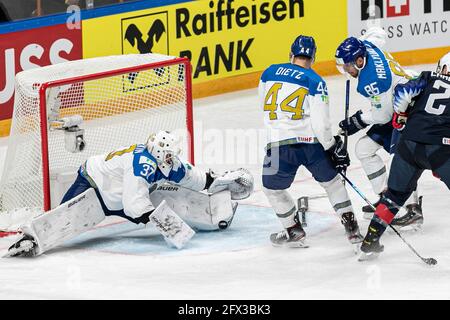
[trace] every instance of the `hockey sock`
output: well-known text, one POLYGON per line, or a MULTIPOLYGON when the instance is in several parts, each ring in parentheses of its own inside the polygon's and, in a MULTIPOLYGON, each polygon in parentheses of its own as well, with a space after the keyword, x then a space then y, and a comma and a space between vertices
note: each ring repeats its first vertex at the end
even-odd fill
POLYGON ((357 143, 355 147, 355 153, 357 157, 361 162, 361 164, 372 186, 373 191, 377 194, 382 193, 386 186, 386 179, 387 177, 386 168, 383 161, 381 157, 375 153, 382 147, 374 141, 368 136, 363 136, 357 143))
POLYGON ((290 195, 287 190, 274 190, 263 188, 263 190, 269 202, 273 208, 277 216, 285 229, 294 226, 296 223, 295 219, 296 213, 296 208, 295 203, 293 199, 290 195))
POLYGON ((320 184, 325 190, 328 196, 330 202, 337 214, 341 215, 346 212, 353 212, 353 210, 351 202, 346 189, 339 175, 338 175, 331 180, 327 182, 320 182, 320 184))

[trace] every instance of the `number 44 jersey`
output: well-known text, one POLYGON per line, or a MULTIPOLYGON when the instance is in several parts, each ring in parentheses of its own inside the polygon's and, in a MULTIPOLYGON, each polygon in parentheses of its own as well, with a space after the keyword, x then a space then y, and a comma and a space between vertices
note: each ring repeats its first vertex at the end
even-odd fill
POLYGON ((423 72, 419 77, 404 84, 400 84, 396 86, 394 94, 394 109, 396 113, 408 112, 408 117, 406 126, 402 133, 402 137, 406 139, 427 144, 446 145, 450 145, 450 77, 432 72, 423 72))
POLYGON ((294 64, 286 63, 272 65, 263 72, 259 85, 259 91, 260 103, 263 107, 265 124, 268 131, 268 143, 281 145, 301 143, 321 143, 325 149, 329 149, 335 142, 331 132, 331 125, 329 119, 329 100, 326 83, 320 76, 311 69, 306 69, 294 64))

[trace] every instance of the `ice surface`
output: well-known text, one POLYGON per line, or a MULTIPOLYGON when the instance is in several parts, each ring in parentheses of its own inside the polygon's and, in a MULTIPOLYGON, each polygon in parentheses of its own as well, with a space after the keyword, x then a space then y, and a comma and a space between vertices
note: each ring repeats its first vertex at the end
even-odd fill
MULTIPOLYGON (((310 200, 307 234, 310 247, 306 249, 284 249, 272 247, 268 239, 270 233, 278 231, 281 227, 261 190, 260 174, 263 151, 263 119, 258 106, 257 89, 251 89, 224 95, 196 100, 194 110, 196 133, 196 158, 198 167, 220 171, 241 167, 249 168, 255 176, 256 185, 254 195, 241 202, 232 225, 226 231, 198 233, 184 250, 169 248, 161 237, 150 228, 144 228, 116 218, 109 218, 99 227, 35 259, 0 259, 0 299, 315 299, 319 298, 328 299, 450 299, 450 243, 447 236, 450 231, 449 190, 427 171, 419 181, 419 191, 423 198, 425 221, 422 231, 404 235, 424 257, 435 257, 439 264, 433 268, 428 267, 415 256, 395 234, 389 232, 382 238, 386 250, 376 261, 365 263, 358 262, 339 222, 326 198, 310 200)), ((335 133, 338 121, 344 117, 345 80, 342 76, 326 78, 331 99, 331 116, 335 133)), ((362 132, 348 138, 352 163, 347 176, 372 200, 376 199, 354 153, 354 145, 362 132)), ((290 190, 294 197, 320 195, 324 192, 307 171, 301 168, 290 190)), ((368 221, 362 219, 361 208, 365 204, 353 190, 347 187, 363 233, 367 230, 368 221)), ((352 82, 351 113, 368 107, 368 103, 354 92, 356 82, 352 82)), ((4 252, 14 238, 0 238, 0 255, 4 252)), ((4 160, 5 142, 0 140, 0 161, 4 160)), ((415 66, 416 70, 430 70, 434 65, 415 66)), ((380 154, 387 162, 388 156, 381 150, 380 154)))

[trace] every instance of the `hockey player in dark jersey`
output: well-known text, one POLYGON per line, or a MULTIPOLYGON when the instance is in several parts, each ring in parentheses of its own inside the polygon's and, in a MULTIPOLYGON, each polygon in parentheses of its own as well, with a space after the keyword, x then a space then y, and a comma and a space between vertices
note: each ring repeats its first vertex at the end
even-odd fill
POLYGON ((394 94, 394 106, 395 114, 393 120, 393 125, 398 128, 404 127, 391 167, 388 182, 388 189, 383 195, 369 226, 368 231, 361 246, 360 262, 377 256, 385 249, 380 243, 381 236, 417 185, 417 182, 424 170, 432 170, 433 174, 445 183, 450 191, 450 52, 439 61, 437 72, 423 72, 418 78, 396 86, 394 94))

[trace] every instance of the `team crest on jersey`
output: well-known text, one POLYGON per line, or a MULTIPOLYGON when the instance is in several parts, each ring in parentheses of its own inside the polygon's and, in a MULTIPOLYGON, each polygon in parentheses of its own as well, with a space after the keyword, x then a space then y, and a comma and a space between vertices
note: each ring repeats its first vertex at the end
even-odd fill
POLYGON ((379 96, 372 96, 371 98, 370 96, 372 106, 375 108, 380 109, 382 108, 381 99, 379 96))
POLYGON ((149 158, 145 156, 140 156, 139 160, 139 164, 147 164, 151 166, 156 168, 157 164, 152 160, 149 158))

